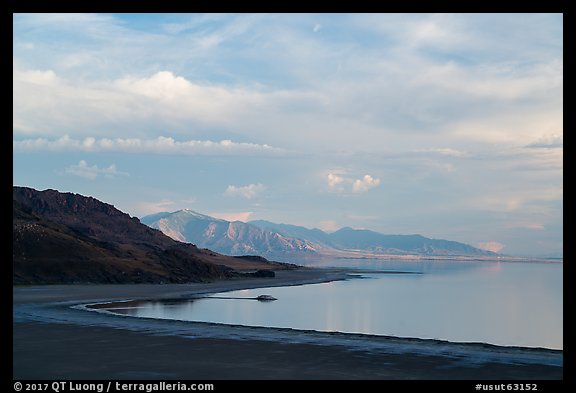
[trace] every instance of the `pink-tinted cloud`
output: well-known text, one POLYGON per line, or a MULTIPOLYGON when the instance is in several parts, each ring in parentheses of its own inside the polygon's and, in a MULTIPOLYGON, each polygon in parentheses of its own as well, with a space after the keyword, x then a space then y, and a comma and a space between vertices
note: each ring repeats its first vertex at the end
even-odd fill
POLYGON ((484 250, 490 251, 498 253, 499 252, 506 247, 505 246, 505 245, 496 241, 490 241, 486 242, 478 243, 478 247, 484 250))

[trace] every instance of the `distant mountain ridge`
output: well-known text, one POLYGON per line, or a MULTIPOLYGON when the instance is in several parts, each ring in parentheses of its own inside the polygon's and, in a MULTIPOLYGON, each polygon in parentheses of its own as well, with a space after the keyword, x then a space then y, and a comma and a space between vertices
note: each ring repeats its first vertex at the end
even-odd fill
POLYGON ((358 230, 346 227, 332 233, 327 233, 318 229, 313 229, 287 224, 279 224, 261 220, 251 221, 247 223, 236 221, 232 222, 212 217, 186 209, 170 213, 164 212, 142 217, 142 222, 165 233, 172 238, 193 243, 200 247, 206 247, 228 255, 253 254, 284 261, 290 261, 295 258, 328 256, 355 257, 386 255, 446 256, 493 256, 497 254, 462 243, 439 239, 432 239, 419 235, 387 235, 367 230, 358 230))
POLYGON ((189 242, 203 248, 208 248, 227 255, 241 255, 252 254, 280 260, 288 254, 293 255, 310 255, 316 253, 315 245, 308 241, 283 235, 275 231, 264 229, 254 225, 238 221, 231 222, 208 216, 186 209, 170 213, 159 213, 154 215, 142 217, 141 222, 161 231, 174 239, 189 242))
POLYGON ((454 241, 428 238, 418 234, 404 235, 388 235, 364 229, 353 229, 347 226, 331 233, 327 233, 317 229, 309 229, 292 225, 271 223, 267 221, 260 220, 249 222, 262 228, 273 228, 289 236, 305 237, 311 241, 319 243, 326 247, 333 248, 337 250, 363 251, 371 253, 402 254, 411 253, 419 255, 497 255, 492 252, 476 248, 466 244, 454 241))
POLYGON ((25 187, 13 187, 13 284, 95 283, 158 283, 167 282, 180 283, 204 281, 239 276, 239 270, 276 269, 285 268, 280 264, 256 259, 234 258, 206 250, 202 250, 191 244, 179 242, 150 227, 140 223, 139 219, 122 212, 111 205, 90 197, 51 190, 40 191, 25 187))

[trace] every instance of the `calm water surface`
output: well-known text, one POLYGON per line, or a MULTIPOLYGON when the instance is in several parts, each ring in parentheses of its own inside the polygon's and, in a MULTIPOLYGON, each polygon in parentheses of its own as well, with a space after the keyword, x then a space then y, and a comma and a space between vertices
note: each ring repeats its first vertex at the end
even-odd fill
POLYGON ((563 349, 563 296, 562 263, 458 262, 409 262, 348 260, 331 262, 326 264, 366 269, 358 279, 310 285, 243 290, 214 295, 210 298, 171 302, 145 302, 136 307, 113 310, 131 316, 271 327, 285 327, 297 329, 359 333, 405 337, 431 338, 461 342, 484 342, 493 344, 563 349), (279 299, 271 302, 263 302, 247 299, 225 299, 217 297, 252 298, 262 294, 269 294, 279 299), (404 271, 412 274, 386 274, 385 271, 404 271))

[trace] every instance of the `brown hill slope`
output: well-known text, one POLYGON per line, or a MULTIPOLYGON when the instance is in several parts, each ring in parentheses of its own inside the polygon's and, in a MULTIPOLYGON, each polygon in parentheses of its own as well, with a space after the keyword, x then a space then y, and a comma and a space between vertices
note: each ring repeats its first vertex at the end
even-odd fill
POLYGON ((267 261, 233 258, 198 248, 191 244, 178 242, 147 226, 110 205, 93 198, 70 193, 61 193, 55 190, 39 191, 24 187, 13 187, 13 284, 90 282, 95 283, 152 283, 169 282, 176 283, 206 281, 221 278, 231 278, 239 275, 237 270, 280 269, 285 265, 267 261))

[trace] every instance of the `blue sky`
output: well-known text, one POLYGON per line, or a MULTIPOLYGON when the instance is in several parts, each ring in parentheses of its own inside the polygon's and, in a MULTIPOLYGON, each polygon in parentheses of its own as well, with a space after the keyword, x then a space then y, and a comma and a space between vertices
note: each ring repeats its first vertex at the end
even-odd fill
POLYGON ((563 24, 562 14, 13 14, 13 118, 14 184, 91 195, 135 216, 186 208, 229 219, 262 219, 330 230, 348 226, 387 233, 414 234, 454 240, 513 255, 561 255, 563 230, 563 24))

